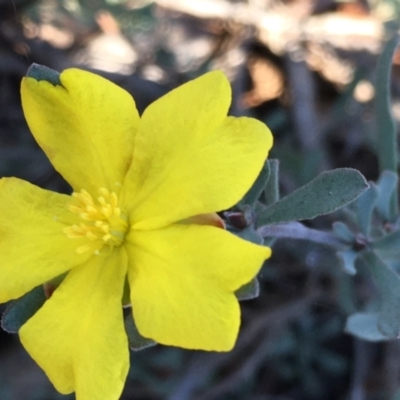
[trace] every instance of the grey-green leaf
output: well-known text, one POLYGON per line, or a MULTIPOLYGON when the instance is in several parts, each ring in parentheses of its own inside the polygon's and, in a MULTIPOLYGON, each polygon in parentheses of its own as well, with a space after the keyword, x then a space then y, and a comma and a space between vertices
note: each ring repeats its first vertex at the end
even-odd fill
POLYGON ((46 301, 46 297, 42 285, 37 287, 20 298, 12 302, 6 310, 2 316, 1 325, 4 330, 10 333, 17 333, 24 323, 28 321, 41 307, 46 301))
POLYGON ((125 319, 125 328, 128 338, 130 348, 135 351, 141 350, 156 345, 157 343, 151 339, 146 338, 141 335, 138 331, 133 318, 132 314, 129 314, 125 319))
POLYGON ((383 51, 378 60, 377 69, 377 80, 375 100, 374 104, 377 117, 377 129, 379 136, 378 141, 378 156, 381 171, 388 170, 393 171, 397 171, 397 155, 396 150, 397 136, 395 122, 391 111, 390 92, 390 79, 392 67, 392 61, 394 53, 398 45, 398 38, 396 33, 384 45, 383 51))
POLYGON ((322 173, 312 181, 267 208, 262 214, 258 216, 258 225, 286 222, 299 220, 312 219, 318 216, 330 213, 346 205, 354 200, 365 190, 369 187, 365 179, 361 173, 354 169, 342 168, 322 173))
POLYGON ((268 161, 266 161, 256 180, 253 185, 243 198, 238 205, 248 205, 253 206, 260 197, 269 179, 270 171, 268 161))
POLYGON ((280 196, 279 189, 279 160, 272 159, 268 161, 270 173, 270 177, 266 184, 264 192, 266 205, 271 205, 275 203, 279 200, 280 196))
POLYGON ((336 235, 340 238, 346 242, 351 243, 355 240, 355 234, 348 228, 346 224, 340 221, 337 221, 332 224, 332 228, 336 235))
POLYGON ((378 189, 376 185, 371 182, 369 189, 365 191, 361 194, 357 200, 357 218, 360 230, 364 235, 369 236, 370 232, 372 218, 373 212, 378 196, 378 189))
POLYGON ((382 258, 389 257, 400 257, 400 230, 396 231, 391 233, 376 241, 371 244, 371 248, 375 250, 382 258))
POLYGON ((350 249, 350 250, 341 251, 337 252, 337 254, 342 262, 344 271, 350 274, 351 275, 355 275, 356 273, 355 262, 358 255, 359 254, 355 251, 350 249))
POLYGON ((254 278, 253 280, 248 283, 244 285, 235 292, 236 297, 241 301, 246 300, 250 300, 258 297, 259 296, 260 288, 259 282, 257 278, 254 278))
POLYGON ((237 236, 243 239, 253 243, 258 244, 260 245, 264 243, 264 240, 262 236, 255 230, 253 226, 249 226, 235 233, 237 236))
POLYGON ((371 275, 380 295, 380 305, 378 323, 378 328, 383 334, 389 338, 395 338, 399 336, 400 332, 400 276, 392 269, 379 257, 372 251, 362 253, 357 260, 357 267, 367 269, 370 275, 371 275))
POLYGON ((397 173, 390 171, 384 171, 381 175, 377 183, 378 193, 378 197, 376 203, 376 207, 379 212, 386 220, 390 221, 397 217, 397 211, 393 209, 392 200, 394 198, 397 191, 398 177, 397 173))
POLYGON ((383 341, 390 339, 380 331, 378 327, 378 323, 379 315, 376 313, 356 313, 349 316, 346 323, 345 330, 346 332, 355 336, 361 339, 374 342, 383 341))
POLYGON ((61 85, 60 77, 60 73, 54 70, 42 65, 37 64, 33 63, 30 67, 27 72, 26 76, 29 77, 33 78, 38 81, 46 81, 50 83, 55 86, 60 85, 61 85))
MULTIPOLYGON (((383 51, 378 60, 376 76, 377 76, 375 89, 376 93, 374 102, 377 121, 377 130, 378 134, 377 143, 377 148, 380 171, 388 170, 397 173, 397 131, 395 121, 392 114, 391 108, 390 87, 391 89, 390 80, 392 68, 392 61, 394 53, 398 45, 398 36, 396 32, 384 45, 383 51)), ((390 217, 395 217, 398 213, 398 200, 397 191, 394 191, 390 197, 390 217)))

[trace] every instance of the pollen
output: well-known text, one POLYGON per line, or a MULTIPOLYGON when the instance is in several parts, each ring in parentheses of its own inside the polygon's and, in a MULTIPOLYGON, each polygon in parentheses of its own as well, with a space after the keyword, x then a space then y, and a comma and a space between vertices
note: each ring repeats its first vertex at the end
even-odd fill
POLYGON ((118 205, 118 198, 116 192, 111 192, 105 188, 100 188, 98 197, 94 198, 85 190, 72 193, 73 201, 68 207, 70 211, 78 216, 78 220, 76 224, 66 227, 64 231, 68 238, 75 239, 86 239, 86 243, 76 249, 77 253, 92 252, 99 255, 104 247, 111 249, 122 244, 128 229, 128 222, 127 215, 122 211, 118 205))

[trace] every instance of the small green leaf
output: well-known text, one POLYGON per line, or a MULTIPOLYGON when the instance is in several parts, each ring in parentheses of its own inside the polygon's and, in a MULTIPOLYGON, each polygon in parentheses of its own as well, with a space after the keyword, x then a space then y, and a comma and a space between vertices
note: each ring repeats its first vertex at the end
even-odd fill
POLYGON ((351 243, 355 240, 355 236, 353 232, 347 227, 347 225, 342 222, 338 221, 337 221, 332 224, 332 228, 336 235, 340 238, 346 242, 351 243))
POLYGON ((49 68, 48 67, 33 63, 30 67, 27 72, 26 76, 31 77, 38 81, 46 81, 54 85, 54 86, 61 85, 60 76, 59 72, 56 71, 49 68))
POLYGON ((337 252, 337 254, 342 262, 344 271, 352 275, 356 274, 355 262, 358 255, 357 251, 351 250, 344 250, 346 251, 341 251, 337 252))
POLYGON ((312 219, 318 216, 330 213, 344 206, 357 198, 368 186, 366 180, 358 171, 346 168, 342 168, 322 173, 312 181, 267 208, 262 214, 258 216, 258 225, 301 220, 312 219))
POLYGON ((379 292, 380 298, 380 305, 378 323, 378 329, 389 338, 395 338, 399 336, 400 332, 400 276, 393 270, 379 257, 372 251, 362 253, 357 260, 357 267, 367 269, 373 280, 379 292))
POLYGON ((248 205, 253 206, 260 197, 269 179, 270 173, 269 165, 267 161, 266 161, 256 180, 251 188, 239 203, 239 207, 242 205, 248 205))
POLYGON ((260 287, 259 282, 257 278, 254 278, 253 280, 248 283, 244 285, 235 292, 236 297, 241 301, 246 300, 250 300, 258 297, 260 292, 260 287))
POLYGON ((395 231, 395 232, 388 234, 382 238, 376 241, 371 244, 371 248, 375 250, 378 254, 384 258, 387 257, 396 257, 400 256, 400 230, 395 231))
MULTIPOLYGON (((376 91, 374 102, 376 115, 378 136, 377 141, 377 148, 380 171, 387 170, 397 174, 398 159, 397 161, 397 131, 395 121, 392 112, 390 93, 391 87, 390 80, 392 68, 392 62, 394 53, 398 45, 398 36, 396 32, 384 45, 383 51, 378 60, 377 66, 375 91, 376 91)), ((398 200, 397 191, 394 191, 389 197, 389 219, 394 218, 398 213, 398 200)))
POLYGON ((255 230, 253 226, 249 226, 241 230, 235 233, 235 234, 243 239, 253 243, 261 245, 264 241, 263 237, 255 230))
POLYGON ((388 170, 393 172, 397 171, 397 158, 396 154, 397 142, 397 134, 394 119, 391 111, 390 90, 390 79, 392 68, 392 61, 394 53, 398 45, 398 38, 396 33, 384 45, 383 51, 378 60, 376 75, 377 79, 375 100, 374 104, 377 118, 377 130, 379 134, 378 143, 378 156, 381 171, 388 170))
POLYGON ((132 350, 137 351, 156 345, 157 343, 151 339, 145 338, 139 333, 135 324, 132 314, 130 313, 125 319, 125 328, 128 338, 129 346, 132 350))
POLYGON ((279 160, 272 159, 268 161, 270 173, 270 176, 268 181, 266 184, 264 192, 265 197, 266 205, 271 205, 275 203, 279 200, 280 196, 279 189, 279 160))
POLYGON ((10 333, 17 333, 24 323, 28 321, 41 307, 45 303, 46 299, 43 287, 42 285, 37 287, 20 298, 11 303, 2 316, 1 325, 4 330, 10 333))
POLYGON ((388 221, 392 220, 397 217, 397 212, 392 209, 391 203, 395 192, 397 192, 398 177, 397 173, 389 171, 384 171, 381 175, 377 183, 378 192, 378 196, 376 204, 376 207, 380 214, 388 221))
POLYGON ((355 336, 361 339, 374 342, 381 341, 385 341, 391 339, 385 335, 380 331, 378 327, 378 323, 379 315, 376 313, 356 313, 349 316, 346 323, 345 330, 346 332, 355 336))
POLYGON ((372 217, 373 212, 378 196, 378 189, 376 185, 372 182, 370 182, 370 187, 360 195, 357 201, 356 207, 357 211, 357 217, 358 223, 360 230, 364 235, 368 237, 370 233, 372 217))

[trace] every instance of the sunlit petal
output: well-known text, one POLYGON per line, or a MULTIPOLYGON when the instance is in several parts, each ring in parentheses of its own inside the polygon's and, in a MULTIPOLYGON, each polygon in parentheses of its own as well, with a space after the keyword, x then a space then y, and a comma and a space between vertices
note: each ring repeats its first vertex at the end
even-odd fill
POLYGON ((181 221, 179 222, 186 224, 194 224, 203 225, 214 226, 223 229, 225 228, 225 224, 221 217, 216 213, 209 213, 207 214, 199 214, 181 221))
POLYGON ((240 323, 240 312, 238 303, 233 293, 238 288, 252 279, 257 274, 264 260, 270 256, 270 249, 247 242, 221 229, 213 227, 197 225, 174 225, 167 228, 151 231, 132 231, 128 239, 127 251, 130 257, 128 271, 133 312, 137 327, 142 335, 163 344, 195 349, 226 351, 232 348, 236 340, 240 323))
POLYGON ((38 81, 30 77, 24 78, 21 87, 23 110, 29 126, 38 143, 46 153, 53 165, 73 187, 77 191, 84 189, 95 192, 100 187, 106 187, 111 190, 116 190, 121 183, 132 160, 133 147, 139 116, 132 98, 127 92, 102 77, 82 70, 69 69, 60 74, 61 85, 55 86, 46 81, 38 81))
POLYGON ((57 389, 64 394, 76 391, 76 400, 118 400, 122 391, 129 365, 129 354, 126 334, 124 330, 121 299, 126 269, 126 255, 123 251, 118 255, 114 252, 109 256, 96 256, 87 264, 73 269, 47 302, 20 330, 21 341, 34 360, 41 366, 57 389))
POLYGON ((82 263, 87 259, 87 255, 78 255, 76 251, 77 243, 67 238, 63 231, 65 224, 69 217, 66 205, 69 200, 68 196, 41 189, 22 180, 14 178, 2 178, 0 184, 0 302, 4 302, 21 296, 28 291, 49 280, 82 263))
POLYGON ((252 185, 261 169, 272 145, 272 136, 267 127, 257 120, 249 118, 235 118, 226 116, 230 99, 229 85, 223 74, 217 71, 205 75, 178 88, 157 101, 145 111, 139 126, 135 144, 134 162, 128 173, 124 186, 125 205, 132 211, 131 222, 135 229, 154 229, 196 215, 220 211, 230 207, 238 202, 252 185))

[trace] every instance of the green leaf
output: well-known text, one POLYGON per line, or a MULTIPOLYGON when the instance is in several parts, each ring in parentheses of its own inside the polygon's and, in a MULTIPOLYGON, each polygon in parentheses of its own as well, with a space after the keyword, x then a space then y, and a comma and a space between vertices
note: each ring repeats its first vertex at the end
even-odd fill
POLYGON ((371 244, 371 248, 376 251, 379 255, 385 259, 385 257, 396 257, 400 256, 400 230, 395 231, 395 232, 388 234, 382 238, 376 241, 371 244))
POLYGON ((27 72, 26 76, 31 77, 38 81, 46 81, 54 85, 54 86, 61 85, 60 76, 59 72, 56 71, 49 68, 48 67, 33 63, 30 67, 27 72))
POLYGON ((366 180, 358 171, 346 168, 342 168, 322 173, 309 183, 270 206, 262 213, 258 217, 258 225, 301 220, 312 219, 318 216, 330 213, 344 206, 357 198, 368 186, 366 180))
POLYGON ((397 211, 393 209, 392 204, 392 200, 394 195, 397 191, 398 177, 397 173, 389 171, 383 171, 377 183, 378 193, 378 197, 376 203, 376 207, 380 214, 388 221, 390 221, 397 217, 397 211))
POLYGON ((265 197, 266 205, 271 205, 275 203, 279 200, 280 196, 279 189, 279 160, 272 159, 268 161, 270 173, 270 177, 266 184, 264 192, 265 197))
POLYGON ((261 245, 264 241, 263 237, 255 230, 253 226, 249 226, 235 233, 237 236, 242 238, 243 239, 253 243, 261 245))
POLYGON ((137 351, 156 345, 157 343, 151 339, 142 337, 136 327, 132 314, 130 313, 125 319, 125 328, 128 338, 129 346, 132 350, 137 351))
POLYGON ((378 189, 376 185, 372 182, 370 182, 370 187, 365 191, 361 194, 357 200, 357 218, 359 227, 361 232, 368 237, 370 233, 371 227, 372 216, 373 212, 378 196, 378 189))
MULTIPOLYGON (((378 60, 376 76, 377 76, 377 83, 375 89, 376 93, 374 102, 377 121, 377 128, 378 136, 377 141, 378 149, 378 159, 381 172, 387 170, 397 173, 397 131, 395 121, 391 112, 390 89, 390 79, 392 67, 392 62, 393 56, 398 44, 397 32, 385 44, 381 55, 378 60)), ((390 216, 393 217, 398 214, 398 200, 397 191, 395 191, 390 198, 390 216)))
POLYGON ((385 44, 382 52, 378 60, 376 75, 377 77, 375 100, 374 104, 377 118, 377 127, 379 135, 378 140, 378 158, 381 171, 387 170, 397 172, 397 156, 396 152, 397 146, 397 136, 395 122, 391 111, 390 90, 390 79, 392 67, 392 62, 393 56, 398 44, 398 40, 397 35, 393 35, 385 44))
POLYGON ((246 300, 250 300, 258 297, 259 296, 260 288, 259 282, 257 278, 254 278, 253 280, 248 283, 244 285, 235 292, 236 297, 241 301, 246 300))
POLYGON ((239 207, 242 205, 248 205, 253 206, 260 197, 269 179, 270 173, 269 165, 267 161, 266 161, 256 180, 251 188, 239 203, 239 207))
POLYGON ((43 287, 42 285, 37 287, 20 298, 11 303, 2 316, 1 325, 4 330, 10 333, 17 333, 24 323, 28 321, 41 307, 45 303, 46 299, 43 287))
POLYGON ((398 274, 388 266, 385 262, 372 251, 361 253, 357 260, 357 265, 358 267, 367 269, 373 280, 378 290, 380 297, 380 305, 378 321, 378 328, 383 334, 389 338, 397 338, 400 333, 400 278, 398 274))
POLYGON ((356 273, 355 262, 357 258, 358 254, 356 251, 352 250, 344 250, 346 251, 341 251, 337 252, 337 254, 342 262, 344 271, 350 274, 351 275, 355 275, 356 273))
POLYGON ((374 342, 380 341, 384 341, 390 339, 380 331, 378 327, 378 323, 379 315, 376 313, 356 313, 349 316, 346 323, 345 330, 346 332, 355 336, 361 339, 374 342))
POLYGON ((355 240, 355 236, 353 232, 349 229, 345 223, 338 221, 337 221, 332 224, 332 228, 336 235, 340 238, 346 242, 351 243, 355 240))

